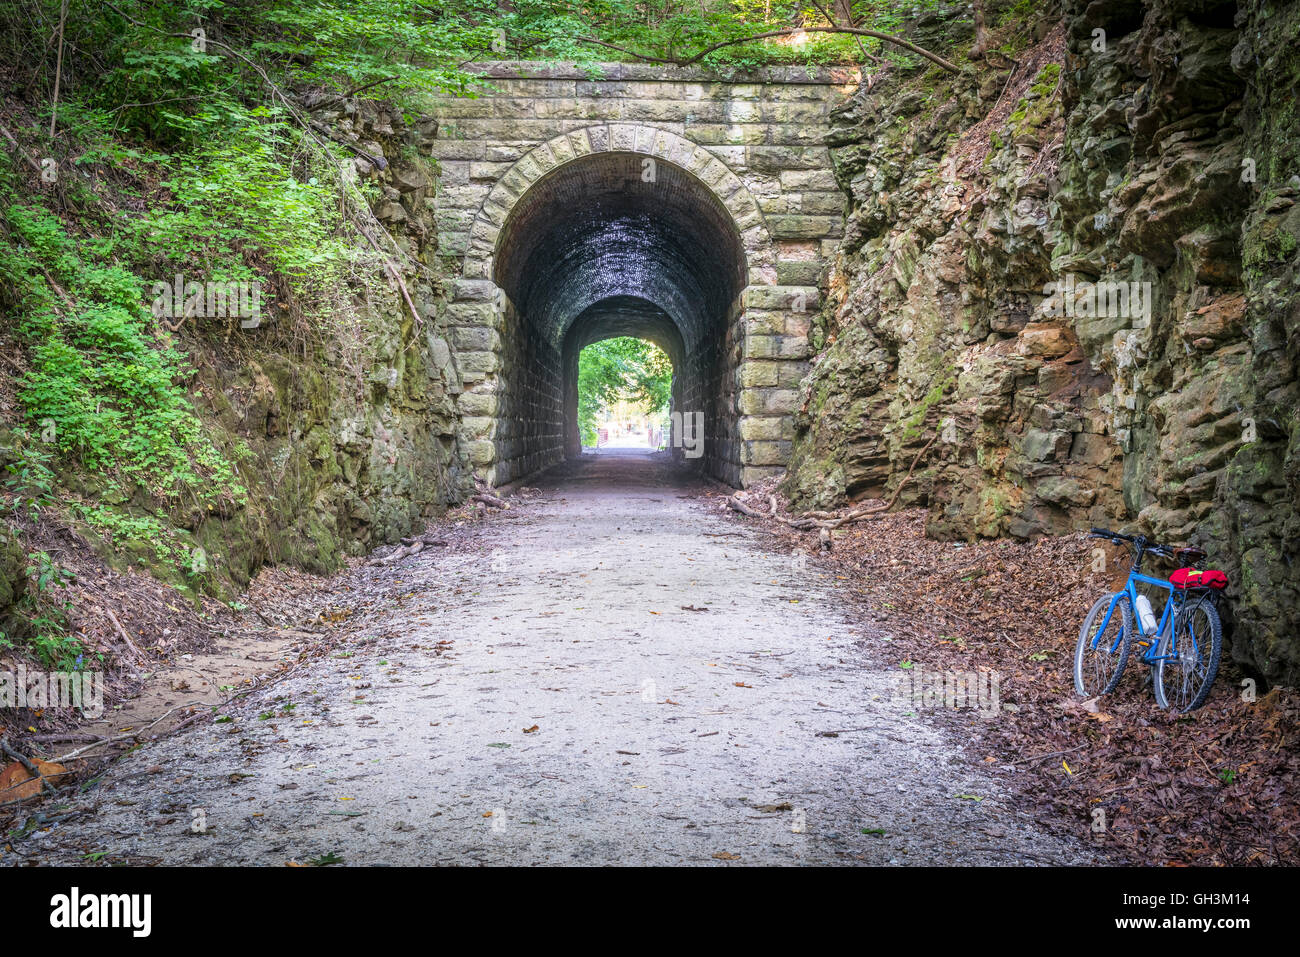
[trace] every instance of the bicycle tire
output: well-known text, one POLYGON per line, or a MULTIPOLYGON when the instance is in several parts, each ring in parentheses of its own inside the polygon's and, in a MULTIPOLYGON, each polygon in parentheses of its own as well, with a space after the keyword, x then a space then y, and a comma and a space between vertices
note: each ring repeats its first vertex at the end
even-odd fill
POLYGON ((1180 609, 1176 616, 1173 629, 1161 638, 1153 678, 1153 689, 1157 703, 1161 708, 1187 713, 1201 707, 1208 697, 1216 677, 1222 651, 1222 624, 1213 602, 1207 599, 1200 599, 1180 609), (1205 616, 1204 628, 1208 635, 1196 635, 1195 640, 1198 651, 1197 662, 1204 662, 1204 680, 1185 705, 1179 707, 1188 696, 1186 683, 1190 662, 1182 660, 1192 643, 1192 635, 1188 634, 1194 616, 1199 613, 1205 616), (1167 676, 1182 681, 1182 695, 1171 697, 1165 683, 1167 676), (1166 660, 1171 638, 1180 649, 1180 660, 1176 662, 1166 660), (1207 636, 1210 646, 1207 654, 1204 647, 1207 636))
MULTIPOLYGON (((1115 606, 1119 615, 1119 626, 1122 630, 1118 647, 1114 653, 1099 651, 1108 644, 1098 639, 1096 649, 1091 648, 1094 635, 1093 628, 1104 615, 1114 597, 1114 593, 1101 596, 1090 609, 1081 627, 1074 657, 1073 674, 1076 694, 1086 698, 1096 697, 1110 693, 1118 684, 1123 674, 1129 656, 1133 631, 1133 617, 1130 598, 1123 594, 1115 606), (1096 680, 1089 682, 1086 666, 1089 651, 1101 657, 1102 661, 1094 660, 1092 672, 1096 678, 1110 671, 1108 679, 1103 682, 1096 680), (1108 667, 1100 671, 1097 666, 1104 663, 1104 659, 1113 660, 1113 673, 1108 667), (1097 691, 1098 684, 1103 686, 1097 691)), ((1109 634, 1116 620, 1116 615, 1112 614, 1106 630, 1109 634)))

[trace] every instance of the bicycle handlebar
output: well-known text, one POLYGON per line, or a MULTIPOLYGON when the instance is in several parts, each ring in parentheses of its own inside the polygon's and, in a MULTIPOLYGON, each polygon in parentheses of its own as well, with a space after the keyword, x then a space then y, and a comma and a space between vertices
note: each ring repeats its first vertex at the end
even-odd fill
POLYGON ((1134 546, 1139 555, 1143 553, 1152 553, 1162 557, 1171 559, 1175 557, 1175 551, 1173 547, 1159 544, 1142 536, 1131 536, 1105 529, 1093 527, 1090 532, 1091 537, 1107 538, 1115 542, 1124 542, 1134 546))

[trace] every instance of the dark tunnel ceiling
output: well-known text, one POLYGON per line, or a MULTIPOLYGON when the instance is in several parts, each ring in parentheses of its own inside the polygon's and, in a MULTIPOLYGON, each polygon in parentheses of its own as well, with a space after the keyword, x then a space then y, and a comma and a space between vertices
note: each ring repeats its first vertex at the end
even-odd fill
POLYGON ((568 163, 537 182, 516 205, 504 227, 495 260, 494 278, 519 310, 558 349, 571 323, 593 304, 616 297, 635 297, 657 306, 678 322, 686 349, 693 350, 725 314, 747 279, 742 243, 727 211, 703 183, 678 166, 656 159, 653 182, 643 181, 643 156, 631 153, 601 153, 568 163))

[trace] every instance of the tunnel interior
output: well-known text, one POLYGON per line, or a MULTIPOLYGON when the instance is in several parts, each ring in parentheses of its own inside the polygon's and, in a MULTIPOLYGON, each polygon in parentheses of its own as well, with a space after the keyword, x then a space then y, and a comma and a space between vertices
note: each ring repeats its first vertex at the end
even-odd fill
POLYGON ((581 451, 577 420, 577 374, 579 353, 589 344, 620 335, 650 340, 666 352, 673 364, 672 411, 703 414, 703 455, 692 463, 721 478, 730 478, 738 462, 736 376, 741 357, 740 296, 748 276, 743 244, 729 212, 703 182, 675 164, 634 153, 606 152, 571 160, 537 181, 515 204, 500 233, 491 277, 505 293, 497 387, 496 483, 513 481, 581 451))

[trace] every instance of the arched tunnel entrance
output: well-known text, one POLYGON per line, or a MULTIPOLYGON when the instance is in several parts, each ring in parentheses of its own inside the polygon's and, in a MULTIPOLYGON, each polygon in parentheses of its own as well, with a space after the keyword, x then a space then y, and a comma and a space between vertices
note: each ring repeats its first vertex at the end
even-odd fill
POLYGON ((739 461, 738 369, 742 360, 741 296, 749 270, 740 233, 728 210, 705 182, 675 163, 638 153, 610 151, 584 156, 565 163, 536 181, 513 206, 499 233, 490 277, 502 292, 496 396, 496 483, 511 481, 579 452, 577 376, 579 354, 587 345, 619 335, 646 339, 661 347, 673 363, 672 411, 702 416, 704 439, 698 464, 715 476, 732 479, 739 461))

